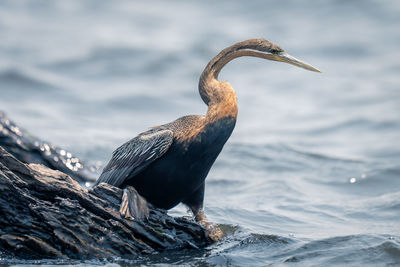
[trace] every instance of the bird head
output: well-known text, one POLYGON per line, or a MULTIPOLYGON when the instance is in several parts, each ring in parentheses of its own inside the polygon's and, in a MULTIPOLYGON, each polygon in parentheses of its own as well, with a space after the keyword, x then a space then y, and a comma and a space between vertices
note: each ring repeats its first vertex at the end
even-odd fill
POLYGON ((261 38, 254 39, 250 39, 242 42, 237 43, 235 48, 236 52, 241 52, 246 55, 251 56, 258 57, 270 60, 283 62, 312 71, 317 72, 322 72, 317 69, 309 64, 302 61, 286 53, 280 46, 269 41, 261 38))

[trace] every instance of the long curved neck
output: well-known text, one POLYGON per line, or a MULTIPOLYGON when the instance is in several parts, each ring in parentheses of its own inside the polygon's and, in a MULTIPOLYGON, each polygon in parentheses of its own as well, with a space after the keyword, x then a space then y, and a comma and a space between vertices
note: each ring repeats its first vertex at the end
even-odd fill
POLYGON ((206 120, 209 122, 216 121, 222 118, 231 117, 236 120, 238 108, 237 105, 236 93, 230 84, 226 82, 222 82, 218 81, 218 75, 222 68, 230 61, 239 55, 235 51, 233 47, 229 47, 221 52, 209 62, 201 75, 199 83, 199 92, 202 99, 208 106, 208 110, 206 116, 206 120))
POLYGON ((199 86, 199 91, 200 95, 205 103, 209 105, 216 102, 221 99, 220 94, 223 93, 220 82, 218 80, 218 76, 223 67, 230 61, 236 57, 240 56, 237 52, 235 44, 223 50, 209 62, 202 73, 200 77, 199 86))
POLYGON ((237 57, 248 56, 260 57, 259 54, 251 50, 243 49, 242 44, 238 43, 223 50, 209 62, 201 75, 199 83, 199 93, 204 102, 209 106, 206 117, 210 120, 214 120, 217 118, 226 117, 230 116, 236 119, 238 109, 237 106, 236 93, 230 84, 226 82, 222 82, 218 81, 218 76, 223 67, 229 62, 237 57))
POLYGON ((223 50, 208 63, 200 77, 200 84, 199 82, 200 87, 205 85, 213 80, 218 80, 218 77, 220 72, 225 65, 232 60, 238 57, 247 55, 243 52, 250 52, 247 50, 238 50, 238 49, 237 45, 233 45, 223 50))
POLYGON ((223 98, 224 88, 227 83, 218 81, 218 77, 220 72, 224 66, 232 60, 239 57, 246 56, 258 57, 267 59, 274 60, 271 56, 267 54, 263 54, 256 51, 250 49, 246 49, 246 45, 243 43, 238 43, 223 50, 208 63, 200 77, 199 86, 199 92, 204 102, 208 105, 220 102, 223 98))

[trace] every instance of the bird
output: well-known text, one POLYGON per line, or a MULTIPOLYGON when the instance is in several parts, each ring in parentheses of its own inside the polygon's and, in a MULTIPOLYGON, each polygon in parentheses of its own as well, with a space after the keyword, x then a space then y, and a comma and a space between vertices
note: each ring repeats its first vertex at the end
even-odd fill
POLYGON ((185 204, 191 211, 196 221, 211 229, 216 229, 206 218, 203 207, 205 187, 205 180, 211 168, 234 129, 236 122, 238 111, 237 99, 235 91, 229 83, 218 79, 220 72, 225 65, 232 60, 239 57, 247 56, 288 63, 310 71, 321 72, 316 68, 287 54, 280 46, 262 38, 255 38, 236 43, 224 49, 207 64, 199 79, 198 90, 203 101, 208 107, 206 115, 188 115, 166 124, 154 127, 140 134, 117 148, 95 184, 106 183, 123 189, 123 194, 120 212, 123 217, 140 220, 148 217, 149 213, 148 203, 165 210, 171 209, 181 203, 185 204))

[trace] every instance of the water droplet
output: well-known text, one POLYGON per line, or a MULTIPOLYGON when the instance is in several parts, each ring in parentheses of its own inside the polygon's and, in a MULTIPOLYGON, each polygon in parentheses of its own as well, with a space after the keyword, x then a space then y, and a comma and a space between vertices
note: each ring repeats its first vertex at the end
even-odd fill
POLYGON ((365 179, 366 178, 366 174, 364 172, 361 176, 362 179, 365 179))
POLYGON ((76 164, 77 169, 78 168, 82 168, 83 167, 78 161, 76 164))
POLYGON ((389 240, 394 240, 394 238, 395 237, 391 236, 390 235, 389 240))
POLYGON ((17 126, 10 126, 11 131, 18 135, 18 136, 22 136, 22 134, 20 130, 17 126))
POLYGON ((72 166, 70 162, 66 162, 66 164, 65 164, 67 168, 68 168, 72 170, 73 167, 72 166))
POLYGON ((89 182, 85 182, 85 186, 88 187, 89 187, 93 184, 89 182))
POLYGON ((73 155, 69 152, 67 152, 66 156, 69 158, 73 157, 71 156, 73 155))
POLYGON ((34 144, 37 148, 39 146, 39 142, 37 141, 35 141, 34 144))
POLYGON ((64 150, 60 150, 59 154, 60 152, 60 155, 65 156, 66 155, 66 151, 64 150))
POLYGON ((40 149, 43 153, 45 150, 43 146, 41 146, 40 149))
POLYGON ((71 161, 72 163, 76 163, 80 160, 77 158, 72 158, 71 161))
POLYGON ((289 233, 289 237, 294 237, 295 236, 294 233, 289 233))
POLYGON ((355 183, 356 182, 356 178, 352 177, 351 179, 350 177, 350 183, 355 183))
POLYGON ((58 160, 58 157, 54 156, 53 159, 55 162, 58 162, 59 158, 58 160))
POLYGON ((48 150, 49 152, 50 148, 48 144, 44 144, 44 147, 47 152, 48 150))

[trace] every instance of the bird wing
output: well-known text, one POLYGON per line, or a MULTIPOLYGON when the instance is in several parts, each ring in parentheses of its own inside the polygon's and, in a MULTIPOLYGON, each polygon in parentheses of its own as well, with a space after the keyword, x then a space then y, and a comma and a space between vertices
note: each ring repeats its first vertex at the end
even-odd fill
POLYGON ((107 183, 114 186, 120 186, 125 180, 135 176, 146 168, 151 163, 166 153, 173 141, 173 131, 166 129, 158 129, 156 128, 143 133, 125 143, 114 151, 111 159, 104 169, 103 172, 97 181, 95 185, 102 183, 107 183))

